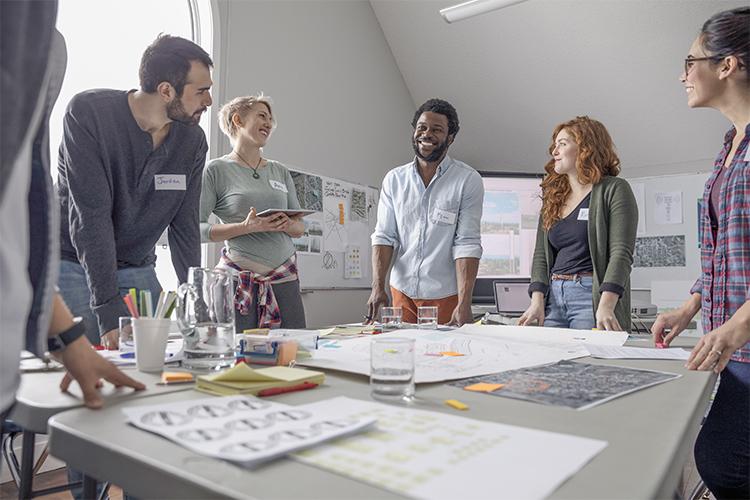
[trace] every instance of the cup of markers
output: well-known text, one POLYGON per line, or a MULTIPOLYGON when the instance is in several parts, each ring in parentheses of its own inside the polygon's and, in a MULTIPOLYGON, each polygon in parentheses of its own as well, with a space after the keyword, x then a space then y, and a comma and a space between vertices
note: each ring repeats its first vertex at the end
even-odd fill
POLYGON ((155 307, 150 290, 137 290, 132 287, 123 299, 132 317, 130 318, 121 318, 120 327, 120 350, 135 356, 137 370, 148 372, 157 372, 163 369, 171 320, 169 319, 175 307, 177 296, 176 292, 161 293, 155 307), (126 319, 130 321, 121 321, 126 319))

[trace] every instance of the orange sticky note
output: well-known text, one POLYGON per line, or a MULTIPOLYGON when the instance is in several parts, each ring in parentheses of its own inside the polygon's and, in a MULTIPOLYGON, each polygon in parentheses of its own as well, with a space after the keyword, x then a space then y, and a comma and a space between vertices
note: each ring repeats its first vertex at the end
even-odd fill
POLYGON ((445 352, 441 352, 440 355, 445 356, 464 356, 464 354, 458 352, 450 351, 443 351, 445 352))
POLYGON ((166 371, 162 373, 161 381, 160 383, 165 385, 169 384, 182 383, 187 383, 192 382, 194 378, 192 374, 187 372, 172 372, 166 371))
POLYGON ((452 400, 445 400, 444 403, 449 406, 458 410, 467 410, 469 407, 465 404, 459 401, 451 399, 452 400))
POLYGON ((344 206, 343 202, 338 204, 339 210, 339 223, 340 225, 344 225, 345 221, 345 213, 344 206))
POLYGON ((505 384, 480 383, 478 383, 463 387, 465 390, 479 392, 492 392, 499 389, 503 388, 505 384))

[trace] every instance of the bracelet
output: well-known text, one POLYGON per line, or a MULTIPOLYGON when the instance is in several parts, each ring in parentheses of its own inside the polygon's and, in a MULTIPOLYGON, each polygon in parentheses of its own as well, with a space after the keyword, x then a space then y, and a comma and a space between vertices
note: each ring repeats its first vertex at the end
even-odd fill
POLYGON ((81 317, 77 317, 73 319, 74 323, 71 327, 57 335, 52 337, 48 337, 47 341, 48 347, 48 351, 52 353, 61 351, 77 339, 85 334, 86 330, 85 324, 83 322, 81 317))

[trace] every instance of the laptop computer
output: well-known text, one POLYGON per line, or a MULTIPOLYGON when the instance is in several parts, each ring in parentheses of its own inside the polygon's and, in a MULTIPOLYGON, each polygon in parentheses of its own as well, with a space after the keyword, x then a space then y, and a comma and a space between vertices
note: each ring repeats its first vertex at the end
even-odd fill
POLYGON ((497 280, 493 282, 496 309, 499 314, 511 316, 519 316, 528 308, 530 301, 528 293, 529 281, 509 280, 497 280))

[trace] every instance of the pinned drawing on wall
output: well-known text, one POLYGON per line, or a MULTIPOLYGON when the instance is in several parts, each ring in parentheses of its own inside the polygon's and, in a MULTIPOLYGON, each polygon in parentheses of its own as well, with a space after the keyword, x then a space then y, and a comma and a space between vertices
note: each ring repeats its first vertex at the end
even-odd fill
POLYGON ((311 214, 303 219, 305 230, 303 235, 297 238, 292 239, 295 248, 298 253, 313 254, 320 254, 323 250, 323 225, 322 214, 311 214))
POLYGON ((654 193, 654 223, 661 225, 674 224, 682 224, 683 220, 682 205, 682 191, 674 191, 672 192, 658 192, 654 193))
POLYGON ((346 210, 349 204, 352 189, 342 183, 331 180, 326 180, 323 186, 324 236, 324 246, 326 251, 337 252, 344 252, 348 243, 347 224, 346 210))
POLYGON ((323 211, 322 182, 321 177, 294 171, 290 171, 295 187, 301 208, 306 209, 319 211, 323 211))
POLYGON ((345 253, 345 258, 344 279, 354 279, 362 277, 362 268, 360 247, 357 245, 349 245, 345 253))
POLYGON ((640 236, 646 234, 646 214, 645 191, 645 184, 641 183, 632 183, 631 186, 633 193, 635 197, 638 209, 638 216, 637 235, 640 236))
POLYGON ((671 235, 666 236, 640 237, 636 238, 633 267, 683 267, 686 265, 685 242, 685 235, 671 235))
POLYGON ((368 218, 367 201, 366 192, 355 188, 352 191, 350 218, 352 222, 367 222, 368 218))

